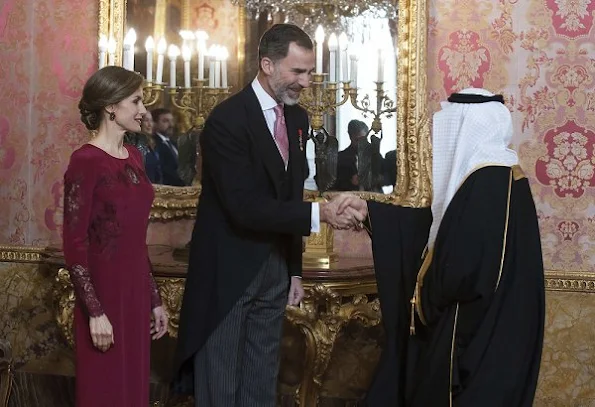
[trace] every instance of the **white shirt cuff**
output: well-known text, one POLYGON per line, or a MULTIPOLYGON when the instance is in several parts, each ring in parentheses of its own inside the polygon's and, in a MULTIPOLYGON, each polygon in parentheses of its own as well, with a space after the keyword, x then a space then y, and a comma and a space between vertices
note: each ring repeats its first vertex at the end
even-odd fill
POLYGON ((313 233, 319 233, 320 231, 320 221, 319 206, 319 202, 315 202, 311 204, 311 227, 310 232, 313 233))

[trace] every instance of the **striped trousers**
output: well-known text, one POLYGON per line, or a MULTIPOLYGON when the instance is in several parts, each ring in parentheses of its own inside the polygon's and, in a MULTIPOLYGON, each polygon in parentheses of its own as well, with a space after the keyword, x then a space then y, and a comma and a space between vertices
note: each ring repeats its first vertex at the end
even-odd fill
POLYGON ((204 346, 196 354, 194 360, 194 369, 195 407, 276 407, 277 380, 280 356, 279 350, 288 291, 288 274, 286 262, 280 253, 274 249, 242 296, 211 335, 204 346))

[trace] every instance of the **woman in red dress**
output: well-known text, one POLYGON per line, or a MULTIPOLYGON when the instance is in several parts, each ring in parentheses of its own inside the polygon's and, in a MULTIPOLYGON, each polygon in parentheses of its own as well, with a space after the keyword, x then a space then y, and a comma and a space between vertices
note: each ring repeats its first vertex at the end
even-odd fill
POLYGON ((98 71, 87 81, 79 105, 81 119, 87 128, 96 133, 95 137, 72 154, 64 179, 64 210, 63 243, 65 260, 75 291, 76 403, 77 407, 144 407, 149 405, 150 340, 162 337, 167 329, 167 320, 151 270, 146 243, 146 233, 151 205, 154 197, 153 188, 145 174, 141 153, 135 148, 122 143, 126 131, 139 132, 142 118, 146 111, 142 101, 143 76, 120 67, 110 66, 98 71))

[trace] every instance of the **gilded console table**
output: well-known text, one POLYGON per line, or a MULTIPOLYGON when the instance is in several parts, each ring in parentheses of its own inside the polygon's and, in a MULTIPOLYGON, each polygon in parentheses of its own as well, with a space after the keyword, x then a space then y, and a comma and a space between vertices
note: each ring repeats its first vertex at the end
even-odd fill
MULTIPOLYGON (((293 396, 297 404, 304 407, 312 407, 317 405, 324 377, 332 357, 334 347, 344 327, 348 324, 354 322, 365 328, 376 326, 380 323, 380 309, 371 259, 342 258, 329 269, 304 269, 303 274, 305 296, 299 307, 287 306, 286 323, 296 328, 301 332, 305 345, 301 378, 293 396)), ((179 314, 184 287, 186 264, 174 259, 169 248, 161 247, 151 247, 151 256, 155 277, 159 287, 165 309, 169 316, 169 336, 176 338, 178 333, 179 321, 179 314)), ((62 269, 57 274, 57 320, 67 340, 72 344, 72 332, 74 297, 67 271, 62 269)))

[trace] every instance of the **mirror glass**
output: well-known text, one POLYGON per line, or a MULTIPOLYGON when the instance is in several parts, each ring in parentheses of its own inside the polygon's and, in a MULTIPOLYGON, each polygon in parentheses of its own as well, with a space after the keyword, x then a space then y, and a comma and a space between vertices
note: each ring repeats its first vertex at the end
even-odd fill
MULTIPOLYGON (((145 89, 145 97, 153 114, 152 121, 148 114, 141 134, 130 135, 128 140, 143 150, 148 174, 154 183, 177 186, 195 185, 200 182, 200 154, 198 143, 202 121, 212 106, 205 108, 203 118, 190 117, 179 108, 183 92, 195 92, 198 85, 220 89, 215 104, 246 86, 255 78, 258 70, 257 49, 260 36, 273 24, 283 22, 293 23, 303 28, 315 41, 315 46, 322 44, 322 70, 325 83, 319 86, 326 89, 325 112, 315 129, 310 130, 306 148, 310 174, 304 188, 323 192, 348 190, 391 193, 396 177, 396 143, 397 27, 396 4, 379 0, 359 0, 316 3, 311 0, 268 2, 250 0, 240 5, 228 0, 127 0, 125 33, 134 28, 133 69, 142 73, 153 86, 145 89), (162 83, 161 93, 155 92, 155 83, 162 83), (336 83, 337 91, 332 91, 329 81, 336 83), (350 84, 345 91, 342 81, 350 84), (172 114, 165 113, 161 108, 167 108, 172 114), (173 84, 177 99, 172 96, 173 84), (328 106, 343 102, 339 107, 328 106)), ((302 99, 314 103, 312 86, 302 99)))

